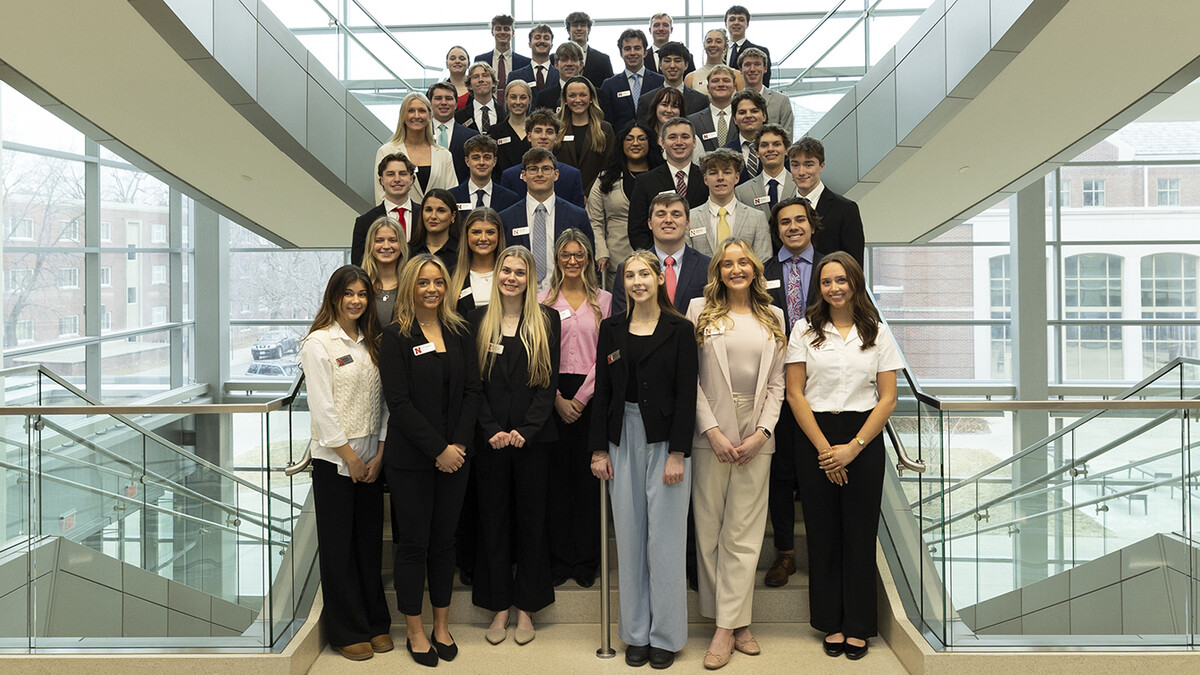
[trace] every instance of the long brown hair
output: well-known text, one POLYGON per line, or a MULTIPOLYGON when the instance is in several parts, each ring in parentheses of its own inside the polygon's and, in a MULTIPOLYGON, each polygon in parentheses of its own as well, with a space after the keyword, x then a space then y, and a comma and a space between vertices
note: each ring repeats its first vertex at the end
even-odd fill
POLYGON ((695 329, 697 341, 700 346, 704 345, 706 329, 712 327, 729 327, 726 323, 730 308, 728 289, 721 278, 720 269, 729 246, 739 246, 751 263, 754 273, 749 292, 750 307, 754 317, 781 347, 788 343, 780 317, 773 312, 771 296, 766 289, 763 265, 754 252, 750 243, 743 238, 731 237, 723 241, 719 247, 719 253, 711 258, 708 268, 708 281, 703 290, 705 305, 697 319, 695 329))
MULTIPOLYGON (((450 299, 457 303, 459 297, 469 278, 474 254, 469 247, 468 234, 472 225, 478 222, 483 221, 494 226, 497 231, 497 245, 493 253, 493 268, 496 256, 506 247, 505 229, 497 211, 488 207, 478 207, 468 213, 459 234, 460 238, 456 268, 449 286, 450 299)), ((477 301, 476 306, 482 304, 477 301)))
POLYGON ((590 80, 582 76, 574 76, 568 80, 561 90, 560 95, 560 113, 563 124, 558 133, 556 147, 562 146, 566 132, 572 125, 572 113, 567 105, 567 91, 572 84, 582 84, 587 88, 590 98, 587 114, 589 119, 587 126, 587 140, 593 152, 603 153, 608 142, 602 129, 604 114, 600 107, 595 87, 590 80))
MULTIPOLYGON (((629 263, 636 261, 643 262, 660 280, 656 296, 658 306, 661 312, 683 318, 682 314, 676 310, 667 294, 664 275, 663 275, 661 263, 655 254, 646 250, 636 250, 622 262, 622 271, 627 270, 629 263)), ((631 316, 633 309, 634 303, 628 295, 623 278, 616 280, 622 284, 622 292, 626 294, 626 317, 631 316)))
MULTIPOLYGON (((880 318, 878 310, 872 303, 866 290, 865 279, 862 269, 852 256, 842 251, 836 251, 822 257, 815 267, 814 277, 820 284, 820 276, 824 267, 832 263, 837 263, 843 266, 852 292, 850 307, 852 319, 861 341, 861 349, 865 351, 874 346, 878 335, 880 318)), ((831 310, 822 293, 818 292, 814 303, 806 309, 805 315, 810 325, 806 332, 814 336, 812 344, 816 348, 826 340, 824 325, 831 322, 831 310)))
POLYGON ((327 284, 320 307, 306 336, 337 323, 338 309, 349 286, 356 281, 361 282, 367 292, 365 312, 356 320, 356 325, 370 354, 373 363, 378 366, 378 349, 381 336, 381 331, 376 315, 375 302, 371 280, 363 269, 354 265, 345 265, 334 271, 327 284))

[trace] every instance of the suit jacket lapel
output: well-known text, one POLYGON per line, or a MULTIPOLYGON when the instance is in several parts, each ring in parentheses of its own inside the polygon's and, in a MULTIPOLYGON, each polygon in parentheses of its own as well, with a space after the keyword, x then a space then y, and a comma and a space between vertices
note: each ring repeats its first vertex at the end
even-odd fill
POLYGON ((639 363, 649 357, 652 356, 656 349, 668 339, 670 329, 669 326, 673 319, 672 315, 661 314, 653 332, 646 345, 646 349, 639 360, 639 363))
POLYGON ((727 347, 724 331, 719 334, 713 334, 706 337, 706 341, 711 347, 716 358, 726 386, 732 390, 727 347))

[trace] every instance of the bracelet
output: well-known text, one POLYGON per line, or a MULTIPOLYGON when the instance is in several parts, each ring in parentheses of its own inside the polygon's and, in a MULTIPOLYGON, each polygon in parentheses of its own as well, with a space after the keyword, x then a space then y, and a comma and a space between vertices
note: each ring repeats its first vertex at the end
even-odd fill
POLYGON ((601 453, 599 454, 593 454, 591 460, 591 464, 608 458, 607 453, 601 453))

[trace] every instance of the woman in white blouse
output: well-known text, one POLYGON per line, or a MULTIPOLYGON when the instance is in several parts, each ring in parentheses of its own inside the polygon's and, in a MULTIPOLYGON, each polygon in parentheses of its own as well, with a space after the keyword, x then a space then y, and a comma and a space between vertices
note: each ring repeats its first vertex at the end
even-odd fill
POLYGON ((778 419, 784 395, 784 354, 787 344, 782 310, 772 305, 762 266, 746 239, 727 238, 710 263, 703 297, 692 299, 686 317, 694 323, 699 350, 699 372, 695 437, 693 441, 692 511, 695 519, 700 614, 714 619, 717 627, 703 662, 708 670, 725 666, 734 649, 749 655, 760 654, 760 648, 750 629, 753 589, 767 513, 768 482, 774 443, 770 434, 778 419))
POLYGON ((823 647, 828 655, 859 659, 867 653, 867 639, 876 634, 875 545, 882 489, 884 449, 880 434, 897 403, 896 371, 904 367, 893 338, 867 294, 863 272, 852 256, 840 251, 825 256, 814 266, 820 294, 792 330, 787 356, 787 399, 803 434, 795 454, 808 544, 810 595, 810 625, 826 634, 823 647))
POLYGON ((380 377, 377 362, 381 331, 376 314, 371 281, 364 269, 348 264, 335 271, 328 282, 320 308, 301 349, 300 358, 306 381, 311 422, 312 483, 316 514, 326 633, 332 646, 350 660, 364 660, 393 648, 390 632, 391 619, 381 580, 383 508, 382 483, 378 480, 382 463, 382 442, 378 439, 383 415, 380 377))
MULTIPOLYGON (((385 156, 399 152, 408 157, 417 166, 409 197, 415 203, 421 203, 427 191, 434 188, 450 189, 458 185, 451 152, 437 145, 434 138, 431 111, 428 99, 422 93, 412 92, 404 99, 398 116, 397 127, 391 139, 378 149, 373 167, 377 167, 385 156)), ((375 189, 375 201, 382 204, 383 196, 382 185, 377 182, 375 189)))

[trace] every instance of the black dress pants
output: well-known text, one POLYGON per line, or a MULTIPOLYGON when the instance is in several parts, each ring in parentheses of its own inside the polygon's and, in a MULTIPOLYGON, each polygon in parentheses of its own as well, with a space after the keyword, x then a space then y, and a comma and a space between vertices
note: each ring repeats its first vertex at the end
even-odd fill
MULTIPOLYGON (((558 432, 558 439, 550 450, 548 504, 548 531, 553 577, 568 577, 595 574, 600 563, 599 482, 590 472, 591 450, 589 443, 590 421, 593 407, 589 402, 576 422, 567 425, 556 413, 552 413, 558 432)), ((559 374, 559 390, 565 398, 572 398, 585 379, 583 375, 559 374)))
POLYGON ((447 474, 432 468, 428 470, 406 470, 384 467, 392 490, 392 515, 397 525, 399 538, 396 544, 394 574, 398 608, 405 616, 416 616, 422 614, 422 601, 427 578, 431 605, 436 608, 448 607, 451 599, 455 562, 455 536, 472 460, 467 460, 457 472, 447 474))
POLYGON ((785 401, 774 431, 775 442, 775 451, 771 458, 768 503, 769 516, 773 531, 773 542, 777 551, 785 551, 794 550, 795 509, 795 495, 797 487, 796 470, 796 445, 798 437, 803 435, 796 423, 789 404, 785 401))

